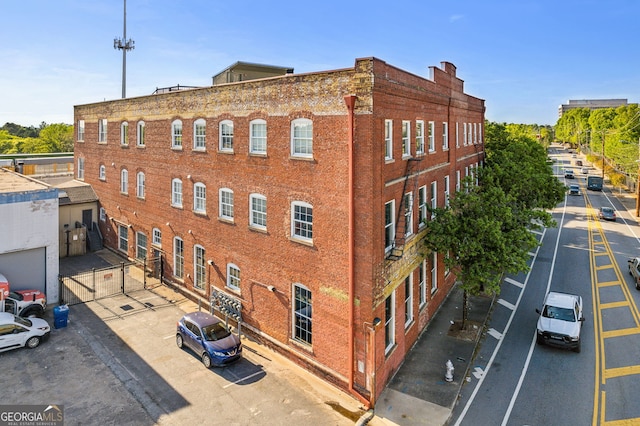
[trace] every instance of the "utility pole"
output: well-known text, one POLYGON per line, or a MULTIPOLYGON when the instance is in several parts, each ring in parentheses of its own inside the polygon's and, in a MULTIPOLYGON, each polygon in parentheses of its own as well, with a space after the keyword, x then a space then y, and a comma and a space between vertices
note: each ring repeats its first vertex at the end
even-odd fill
POLYGON ((124 24, 123 37, 122 39, 116 38, 114 40, 114 49, 118 49, 122 50, 123 54, 122 82, 122 99, 126 98, 126 54, 128 50, 134 50, 134 42, 131 38, 127 40, 126 31, 126 0, 124 0, 124 24))

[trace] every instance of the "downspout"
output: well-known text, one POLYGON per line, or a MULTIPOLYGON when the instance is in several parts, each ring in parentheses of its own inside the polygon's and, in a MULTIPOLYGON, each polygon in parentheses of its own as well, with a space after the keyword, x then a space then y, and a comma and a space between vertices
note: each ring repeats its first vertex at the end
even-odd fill
POLYGON ((354 153, 354 111, 356 95, 345 95, 344 100, 348 110, 348 284, 349 288, 348 293, 348 316, 349 320, 348 335, 348 369, 349 391, 354 396, 369 409, 371 406, 370 401, 363 397, 359 392, 354 389, 354 354, 355 350, 354 337, 354 318, 355 314, 354 309, 355 296, 354 261, 354 225, 355 221, 354 206, 354 153))

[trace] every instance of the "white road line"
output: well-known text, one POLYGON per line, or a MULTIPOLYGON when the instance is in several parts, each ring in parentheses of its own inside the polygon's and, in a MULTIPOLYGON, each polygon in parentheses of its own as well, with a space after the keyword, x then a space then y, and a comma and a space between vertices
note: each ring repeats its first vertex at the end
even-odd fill
POLYGON ((498 303, 513 311, 514 311, 516 307, 514 305, 507 301, 503 299, 498 299, 498 303))
POLYGON ((524 287, 523 283, 520 282, 508 277, 507 276, 504 280, 504 281, 516 286, 520 288, 522 288, 524 287))
POLYGON ((490 328, 487 333, 491 336, 498 340, 502 339, 503 334, 499 332, 493 328, 490 328))
POLYGON ((264 371, 259 371, 257 372, 252 374, 248 376, 242 378, 234 382, 228 384, 222 387, 225 389, 231 386, 246 380, 250 379, 250 378, 260 374, 266 374, 266 372, 264 371))
POLYGON ((484 371, 479 367, 475 367, 473 373, 472 373, 476 379, 480 379, 484 375, 484 371))

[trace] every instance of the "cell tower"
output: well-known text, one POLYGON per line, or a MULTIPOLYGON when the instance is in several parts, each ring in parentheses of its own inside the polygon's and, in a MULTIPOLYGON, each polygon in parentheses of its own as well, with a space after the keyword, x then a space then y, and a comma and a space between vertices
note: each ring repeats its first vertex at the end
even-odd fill
POLYGON ((126 0, 124 0, 124 26, 123 35, 122 39, 118 38, 114 38, 114 49, 118 49, 122 50, 123 54, 122 84, 122 99, 126 98, 126 54, 128 50, 134 50, 134 42, 131 38, 127 40, 126 31, 126 0))

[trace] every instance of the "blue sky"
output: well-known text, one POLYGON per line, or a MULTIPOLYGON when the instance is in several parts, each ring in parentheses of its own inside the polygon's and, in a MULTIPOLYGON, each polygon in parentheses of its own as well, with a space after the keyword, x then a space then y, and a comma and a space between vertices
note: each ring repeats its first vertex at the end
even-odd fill
MULTIPOLYGON (((428 77, 428 67, 447 61, 456 65, 458 76, 464 80, 466 93, 486 100, 486 119, 506 123, 556 124, 558 106, 570 99, 624 98, 633 103, 640 102, 640 58, 638 47, 640 0, 397 0, 392 2, 353 0, 290 1, 265 0, 225 1, 205 0, 127 0, 127 37, 135 40, 135 49, 127 54, 127 97, 150 95, 156 88, 177 85, 208 86, 212 76, 235 62, 242 61, 290 67, 299 73, 352 67, 356 58, 373 56, 414 74, 428 77)), ((6 122, 38 126, 41 122, 73 124, 73 105, 121 98, 122 52, 113 48, 113 40, 123 36, 123 0, 0 0, 0 84, 0 126, 6 122)))

